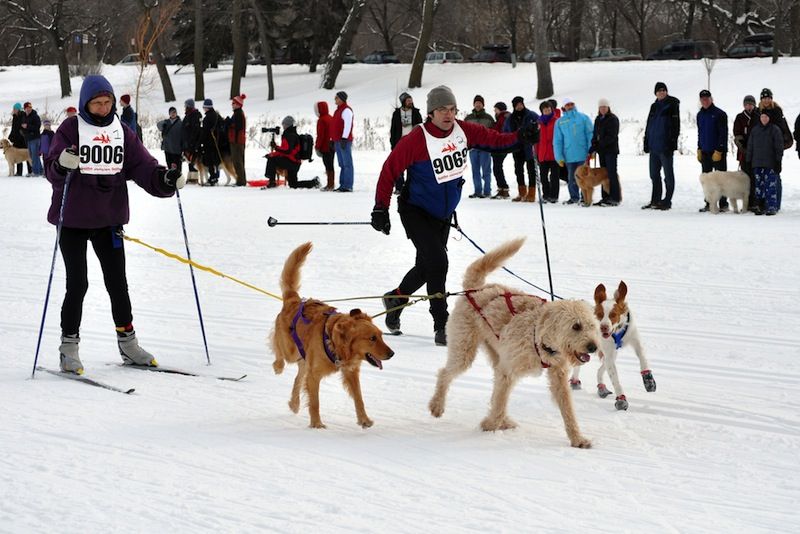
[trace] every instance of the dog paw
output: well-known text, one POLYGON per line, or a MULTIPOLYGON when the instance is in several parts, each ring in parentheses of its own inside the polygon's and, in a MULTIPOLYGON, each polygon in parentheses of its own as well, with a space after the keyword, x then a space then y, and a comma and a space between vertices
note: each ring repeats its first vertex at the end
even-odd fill
POLYGON ((328 428, 320 421, 312 422, 314 421, 312 421, 309 426, 310 428, 319 429, 323 429, 328 428))
POLYGON ((501 424, 502 426, 502 421, 498 421, 493 418, 486 418, 481 422, 480 426, 483 431, 496 431, 502 429, 501 424))
POLYGON ((431 400, 429 404, 429 409, 432 416, 437 417, 441 417, 444 412, 444 404, 435 400, 431 400))
POLYGON ((571 440, 571 446, 573 447, 585 449, 591 448, 592 446, 591 440, 581 436, 576 439, 571 440))
POLYGON ((280 375, 283 371, 285 366, 285 364, 284 360, 276 360, 272 365, 274 372, 276 375, 280 375))
POLYGON ((374 423, 371 419, 367 418, 359 421, 358 420, 358 424, 363 428, 368 428, 372 427, 374 423))
POLYGON ((499 428, 501 430, 511 430, 517 428, 517 423, 512 419, 508 417, 507 417, 502 420, 500 425, 499 428))
POLYGON ((288 401, 288 405, 291 411, 296 414, 299 412, 300 403, 299 400, 293 400, 295 399, 288 401))

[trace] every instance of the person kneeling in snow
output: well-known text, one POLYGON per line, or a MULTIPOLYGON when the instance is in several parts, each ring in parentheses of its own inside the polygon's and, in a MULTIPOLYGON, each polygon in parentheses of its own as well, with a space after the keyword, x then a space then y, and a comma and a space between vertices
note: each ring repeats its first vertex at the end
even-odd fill
POLYGON ((268 160, 266 165, 265 176, 269 181, 267 187, 272 188, 277 186, 276 174, 279 169, 285 171, 287 182, 290 188, 315 188, 321 186, 318 177, 312 180, 298 181, 297 176, 301 162, 299 154, 301 148, 299 138, 296 131, 294 118, 286 115, 281 124, 284 131, 279 147, 272 141, 271 146, 273 151, 266 156, 268 160))
POLYGON ((129 222, 128 180, 132 180, 155 197, 170 197, 185 184, 179 169, 165 169, 145 148, 134 131, 122 124, 116 114, 116 100, 112 86, 103 76, 93 75, 85 78, 81 89, 78 115, 66 119, 57 130, 45 162, 46 175, 54 190, 47 219, 53 225, 62 224, 59 244, 66 270, 66 292, 61 311, 60 369, 64 372, 83 374, 83 366, 78 354, 79 334, 83 300, 88 287, 86 254, 87 242, 91 243, 100 263, 110 300, 119 350, 124 363, 157 367, 155 357, 140 347, 132 323, 132 312, 126 277, 122 225, 129 222), (64 188, 68 188, 66 198, 62 199, 64 188), (59 216, 63 208, 63 221, 59 216))

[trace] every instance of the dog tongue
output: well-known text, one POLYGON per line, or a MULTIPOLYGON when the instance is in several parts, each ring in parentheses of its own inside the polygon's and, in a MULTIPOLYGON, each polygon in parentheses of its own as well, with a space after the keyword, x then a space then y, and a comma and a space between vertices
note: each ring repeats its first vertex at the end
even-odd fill
POLYGON ((381 361, 373 357, 369 354, 366 354, 365 357, 368 362, 372 365, 382 370, 382 365, 381 361))

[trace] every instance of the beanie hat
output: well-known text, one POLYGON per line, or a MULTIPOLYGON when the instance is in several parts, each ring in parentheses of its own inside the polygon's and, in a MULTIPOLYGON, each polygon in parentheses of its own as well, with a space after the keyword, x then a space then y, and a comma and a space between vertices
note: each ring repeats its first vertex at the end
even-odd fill
POLYGON ((195 106, 195 101, 192 99, 190 98, 186 100, 185 99, 184 106, 187 108, 194 108, 195 106))
MULTIPOLYGON (((32 104, 29 102, 25 102, 23 106, 24 109, 32 108, 32 104)), ((762 93, 763 95, 763 92, 762 93)))
POLYGON ((756 103, 755 97, 752 95, 746 95, 743 100, 743 104, 751 103, 751 104, 755 105, 756 103))
POLYGON ((760 98, 772 98, 773 94, 771 90, 767 88, 765 88, 761 90, 760 98))
POLYGON ((348 96, 346 92, 344 91, 340 91, 336 93, 336 97, 337 97, 341 100, 346 102, 348 98, 348 96))
POLYGON ((516 106, 519 103, 523 103, 524 105, 524 101, 523 97, 519 96, 517 96, 512 99, 512 106, 516 106))
POLYGON ((453 106, 457 105, 455 96, 449 87, 441 85, 432 89, 427 96, 427 113, 431 113, 436 109, 444 106, 453 105, 453 106))
POLYGON ((128 105, 130 102, 131 98, 129 94, 124 94, 120 97, 119 101, 126 105, 128 105))
POLYGON ((212 99, 208 98, 206 98, 203 103, 203 108, 213 108, 213 103, 212 99))
POLYGON ((574 103, 572 99, 567 97, 563 100, 563 104, 562 104, 564 107, 568 105, 569 104, 573 104, 574 106, 574 103))
POLYGON ((295 125, 295 119, 291 116, 287 116, 282 120, 281 124, 284 130, 285 130, 295 125))
POLYGON ((13 105, 13 109, 18 111, 21 110, 22 110, 22 104, 20 103, 16 103, 13 105))
POLYGON ((667 91, 667 87, 665 83, 663 82, 657 82, 655 85, 654 89, 654 93, 657 93, 658 91, 663 89, 663 90, 667 91))
POLYGON ((545 100, 541 102, 539 106, 540 112, 544 113, 544 108, 547 107, 551 109, 552 112, 553 106, 550 100, 545 100))
POLYGON ((42 121, 42 125, 45 126, 45 125, 47 126, 51 125, 51 120, 49 119, 43 119, 42 121))
POLYGON ((177 112, 177 109, 173 106, 169 108, 168 111, 170 113, 174 111, 175 112, 177 112))
POLYGON ((610 107, 610 103, 608 99, 606 98, 600 98, 598 101, 598 107, 610 107))
POLYGON ((700 98, 704 98, 708 97, 709 98, 712 96, 710 91, 706 89, 699 91, 699 96, 700 98))
POLYGON ((473 103, 478 101, 485 105, 485 103, 484 98, 480 95, 476 95, 473 99, 473 103))
POLYGON ((74 106, 70 106, 66 108, 65 112, 68 113, 77 113, 77 109, 74 106))
POLYGON ((495 104, 494 107, 501 111, 507 111, 507 106, 504 102, 500 101, 495 104))
POLYGON ((399 99, 401 106, 406 104, 405 103, 406 99, 411 98, 412 98, 410 94, 406 92, 404 92, 399 95, 399 99))
POLYGON ((246 97, 245 93, 237 96, 233 97, 232 101, 236 104, 241 107, 243 106, 243 101, 246 97))
POLYGON ((546 102, 549 102, 551 106, 554 110, 558 108, 558 104, 556 100, 554 99, 550 99, 546 102))

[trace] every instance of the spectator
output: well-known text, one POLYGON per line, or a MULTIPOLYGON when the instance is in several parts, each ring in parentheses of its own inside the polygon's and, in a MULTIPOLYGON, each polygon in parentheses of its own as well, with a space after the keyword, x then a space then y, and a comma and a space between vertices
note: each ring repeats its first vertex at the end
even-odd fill
POLYGON ((794 139, 796 143, 795 145, 798 152, 798 157, 800 157, 800 115, 799 113, 794 125, 794 139))
POLYGON ((200 141, 201 141, 202 162, 207 167, 209 175, 208 182, 208 186, 215 186, 218 182, 220 172, 219 168, 222 158, 222 147, 221 142, 223 138, 227 140, 227 136, 220 136, 219 134, 223 129, 223 122, 220 116, 214 108, 212 99, 208 98, 203 101, 203 109, 205 114, 203 118, 200 141))
POLYGON ((331 138, 334 143, 336 153, 340 168, 340 174, 339 187, 334 191, 341 192, 352 192, 354 184, 354 173, 352 157, 353 125, 354 115, 352 109, 347 103, 348 96, 346 92, 340 90, 334 98, 337 108, 334 113, 332 123, 332 131, 331 138))
MULTIPOLYGON (((783 135, 783 146, 784 150, 791 148, 793 144, 792 134, 781 107, 773 101, 773 94, 770 89, 764 88, 760 94, 759 113, 767 113, 770 117, 770 123, 778 127, 781 131, 783 135)), ((777 183, 777 205, 779 210, 781 206, 782 194, 782 181, 779 176, 777 183)))
POLYGON ((542 202, 557 203, 560 189, 560 168, 555 159, 553 144, 554 131, 557 120, 556 111, 549 100, 541 101, 539 106, 541 114, 538 119, 540 135, 540 139, 536 146, 542 189, 542 202))
MULTIPOLYGON (((466 154, 471 147, 478 146, 490 151, 508 151, 516 148, 519 138, 533 142, 534 127, 520 130, 515 134, 502 134, 473 123, 456 120, 457 108, 455 96, 447 86, 438 86, 427 94, 427 110, 428 118, 421 128, 416 128, 407 136, 401 140, 385 161, 377 183, 376 199, 371 218, 372 227, 388 235, 390 231, 389 207, 396 176, 403 170, 408 170, 407 182, 398 200, 398 212, 407 237, 411 240, 416 250, 415 264, 406 274, 398 287, 386 293, 383 301, 386 308, 392 310, 386 314, 386 325, 394 334, 399 332, 402 307, 394 310, 409 301, 405 295, 412 294, 425 284, 428 294, 445 293, 446 278, 448 269, 447 244, 451 220, 460 200, 463 182, 462 176, 467 167, 466 154)), ((446 345, 447 301, 443 298, 432 298, 429 303, 434 325, 434 340, 437 345, 446 345)))
POLYGON ((130 104, 131 98, 129 94, 124 94, 119 98, 122 109, 121 118, 122 123, 129 127, 137 136, 141 141, 142 137, 138 125, 137 114, 130 104))
MULTIPOLYGON (((410 133, 414 126, 422 123, 422 117, 419 109, 414 106, 413 99, 408 93, 404 92, 399 96, 400 103, 400 107, 396 108, 391 118, 390 135, 390 145, 393 150, 401 138, 410 133)), ((395 183, 395 193, 399 194, 402 188, 404 181, 404 174, 400 174, 395 183)))
MULTIPOLYGON (((510 198, 508 184, 505 177, 503 166, 507 153, 492 153, 492 168, 497 184, 497 193, 490 198, 495 199, 506 199, 510 198)), ((503 132, 504 124, 510 114, 507 110, 507 105, 501 101, 494 105, 495 126, 492 128, 499 133, 503 132)))
POLYGON ((296 131, 294 118, 286 115, 281 124, 283 129, 281 145, 277 146, 272 142, 273 151, 267 155, 267 162, 265 176, 269 181, 267 187, 272 188, 277 187, 276 176, 277 169, 285 169, 287 182, 290 188, 312 188, 319 187, 320 183, 318 177, 312 180, 298 181, 297 175, 301 162, 298 156, 300 149, 299 137, 296 131))
MULTIPOLYGON (((13 147, 27 149, 27 145, 22 130, 22 124, 25 114, 21 103, 15 103, 12 108, 12 121, 8 137, 13 147)), ((18 163, 16 166, 15 176, 22 176, 23 168, 22 163, 18 163)), ((32 168, 30 164, 26 162, 28 175, 32 174, 32 168)))
POLYGON ((70 106, 65 109, 66 117, 67 118, 73 117, 73 116, 77 115, 77 110, 74 106, 70 106))
POLYGON ((182 157, 183 125, 178 115, 175 107, 170 107, 168 111, 169 117, 157 123, 157 127, 161 134, 162 139, 161 148, 164 151, 167 168, 176 168, 179 172, 182 171, 182 157))
POLYGON ((48 119, 43 119, 42 122, 41 143, 40 150, 40 154, 43 160, 46 158, 49 153, 50 148, 54 134, 51 128, 51 121, 48 119))
POLYGON ((599 156, 600 166, 606 168, 609 179, 610 191, 607 193, 601 189, 602 193, 602 199, 594 205, 601 206, 617 206, 621 201, 621 189, 617 169, 617 160, 619 152, 618 136, 619 132, 619 119, 611 110, 609 100, 602 97, 598 102, 598 114, 595 119, 592 142, 590 152, 595 153, 599 156))
MULTIPOLYGON (((549 99, 548 101, 550 104, 553 111, 554 117, 556 121, 560 118, 564 110, 558 106, 558 102, 554 99, 549 99)), ((568 174, 566 166, 558 166, 558 176, 560 180, 566 183, 568 182, 568 174)))
POLYGON ((184 183, 179 171, 162 167, 148 152, 132 131, 123 127, 116 115, 115 98, 111 84, 102 76, 92 75, 85 78, 81 87, 79 116, 64 120, 54 136, 50 152, 46 158, 47 178, 52 184, 52 199, 47 218, 52 225, 62 223, 59 244, 66 271, 66 291, 61 310, 61 343, 59 347, 60 367, 63 372, 82 374, 83 369, 78 350, 83 301, 88 287, 86 250, 89 241, 100 263, 109 296, 119 352, 124 363, 151 366, 158 366, 154 356, 140 347, 132 322, 132 312, 127 280, 122 226, 129 222, 128 180, 133 181, 151 195, 158 197, 171 197, 184 183), (62 198, 68 173, 72 173, 66 203, 62 205, 62 198), (102 145, 113 147, 112 158, 105 157, 107 151, 91 149, 102 145), (122 136, 101 136, 107 128, 121 132, 122 136), (59 218, 63 206, 63 223, 59 218))
POLYGON ((780 208, 779 192, 780 186, 780 176, 784 146, 784 138, 783 133, 779 127, 773 124, 769 113, 761 113, 759 117, 759 124, 751 130, 748 141, 746 158, 752 167, 756 178, 756 198, 758 204, 755 211, 756 215, 776 215, 780 208))
POLYGON ((580 192, 575 179, 575 170, 587 160, 592 141, 593 131, 592 121, 588 116, 578 111, 572 99, 566 98, 564 102, 564 112, 555 125, 553 141, 555 159, 560 167, 566 167, 568 174, 568 189, 570 197, 564 204, 577 204, 581 201, 580 192))
MULTIPOLYGON (((515 166, 515 171, 518 187, 518 196, 511 201, 535 202, 537 168, 536 170, 532 143, 523 142, 520 147, 512 153, 515 166), (527 168, 528 176, 528 185, 526 188, 524 172, 527 168)), ((506 133, 520 131, 524 129, 533 129, 538 133, 538 115, 525 107, 524 100, 522 96, 517 96, 512 99, 513 111, 507 119, 503 128, 506 133)))
POLYGON ((236 186, 247 186, 245 162, 246 126, 246 117, 243 111, 243 102, 246 97, 245 93, 234 97, 231 102, 232 110, 232 116, 229 122, 227 132, 227 138, 230 148, 231 158, 236 174, 236 186))
POLYGON ((198 182, 198 173, 194 163, 202 157, 201 143, 202 135, 202 116, 199 110, 195 109, 195 101, 192 99, 187 99, 184 104, 185 108, 185 114, 182 120, 182 134, 181 149, 188 163, 188 182, 198 182))
POLYGON ((755 211, 756 202, 755 193, 755 178, 750 164, 746 159, 746 154, 749 134, 758 123, 758 115, 755 111, 756 100, 754 96, 750 95, 746 95, 743 100, 743 111, 736 116, 734 121, 733 128, 734 141, 737 147, 737 159, 740 169, 748 175, 750 179, 750 185, 749 200, 748 204, 750 211, 755 211))
POLYGON ((32 107, 31 102, 26 102, 23 107, 25 115, 22 119, 21 127, 21 131, 26 143, 32 162, 32 171, 28 176, 43 176, 43 171, 42 162, 40 156, 41 131, 41 122, 37 112, 32 107))
MULTIPOLYGON (((491 198, 491 166, 492 162, 490 153, 473 147, 470 151, 470 162, 472 170, 474 193, 468 198, 491 198)), ((473 100, 473 111, 465 117, 464 121, 479 124, 487 128, 493 128, 495 124, 494 118, 485 111, 484 105, 484 98, 480 95, 476 95, 473 100)))
MULTIPOLYGON (((699 92, 701 107, 697 114, 698 140, 697 158, 701 165, 701 172, 706 173, 714 170, 727 171, 727 152, 728 136, 727 113, 715 106, 711 93, 707 89, 699 92)), ((719 211, 724 212, 728 211, 727 197, 722 196, 719 201, 719 211)), ((704 207, 698 211, 702 212, 709 212, 709 206, 707 201, 704 207)))
POLYGON ((680 132, 680 101, 676 98, 669 95, 666 84, 662 82, 656 82, 654 90, 657 100, 651 105, 646 124, 643 148, 645 153, 649 153, 649 168, 652 185, 650 202, 641 209, 651 209, 670 210, 675 186, 673 163, 673 154, 677 147, 677 143, 680 132), (662 200, 661 168, 664 172, 665 195, 662 200))
POLYGON ((333 160, 335 152, 331 138, 332 118, 329 112, 328 105, 325 101, 321 101, 314 104, 314 112, 318 118, 317 125, 315 147, 315 151, 318 157, 322 158, 326 173, 327 181, 325 186, 321 191, 334 191, 335 176, 333 160))

